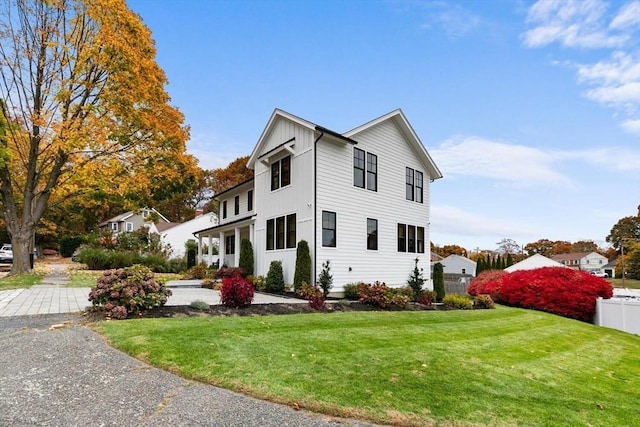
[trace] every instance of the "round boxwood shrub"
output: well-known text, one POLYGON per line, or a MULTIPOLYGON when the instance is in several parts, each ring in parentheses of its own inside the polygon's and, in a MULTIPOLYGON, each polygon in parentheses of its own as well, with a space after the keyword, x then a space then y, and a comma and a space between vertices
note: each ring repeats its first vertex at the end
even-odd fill
POLYGON ((102 276, 98 278, 96 286, 90 290, 89 299, 93 306, 102 310, 107 316, 117 319, 125 319, 130 315, 139 313, 152 308, 164 305, 171 294, 171 290, 167 289, 163 284, 155 280, 153 272, 140 264, 125 268, 105 271, 102 276))

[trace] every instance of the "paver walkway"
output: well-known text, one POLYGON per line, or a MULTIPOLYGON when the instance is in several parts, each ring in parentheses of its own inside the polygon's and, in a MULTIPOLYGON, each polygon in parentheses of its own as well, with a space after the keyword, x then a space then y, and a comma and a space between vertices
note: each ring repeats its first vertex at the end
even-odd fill
MULTIPOLYGON (((51 264, 49 273, 44 277, 40 285, 35 285, 30 288, 0 291, 0 317, 5 317, 44 314, 75 313, 83 311, 91 305, 88 299, 90 288, 67 288, 63 286, 70 282, 65 264, 51 264)), ((180 280, 176 281, 168 281, 167 286, 173 291, 166 304, 170 306, 188 305, 197 300, 203 301, 210 305, 220 304, 220 295, 218 291, 199 287, 201 282, 197 280, 180 280)), ((257 293, 252 304, 293 303, 306 303, 305 300, 294 299, 257 293)))

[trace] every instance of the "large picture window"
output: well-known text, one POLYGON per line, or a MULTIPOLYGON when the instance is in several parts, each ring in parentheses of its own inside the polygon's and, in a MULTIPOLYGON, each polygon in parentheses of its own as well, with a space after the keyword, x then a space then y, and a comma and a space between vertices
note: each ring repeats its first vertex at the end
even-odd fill
POLYGON ((287 156, 271 164, 271 190, 273 191, 291 184, 291 156, 287 156))
POLYGON ((362 188, 365 188, 365 151, 359 149, 354 147, 353 168, 353 178, 354 186, 362 188))
POLYGON ((376 219, 372 219, 368 218, 367 221, 367 250, 378 250, 378 222, 376 219))
POLYGON ((296 214, 290 214, 290 215, 269 219, 267 220, 266 247, 267 250, 295 248, 297 240, 296 235, 296 214))
POLYGON ((322 211, 322 247, 336 247, 336 213, 328 211, 322 211))

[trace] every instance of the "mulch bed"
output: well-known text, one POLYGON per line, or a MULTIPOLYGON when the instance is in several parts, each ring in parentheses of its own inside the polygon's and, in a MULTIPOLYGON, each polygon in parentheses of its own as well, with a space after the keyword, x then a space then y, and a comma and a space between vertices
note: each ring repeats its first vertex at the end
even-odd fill
MULTIPOLYGON (((208 310, 200 310, 187 306, 162 306, 131 317, 132 318, 173 318, 196 317, 221 317, 278 315, 322 312, 326 313, 339 312, 370 311, 414 311, 435 310, 435 306, 430 307, 410 302, 406 307, 390 306, 384 310, 357 302, 340 301, 338 302, 328 302, 326 308, 320 311, 315 310, 307 303, 296 303, 258 304, 243 308, 232 309, 222 305, 211 305, 208 310)), ((86 314, 92 321, 104 320, 104 316, 101 312, 91 311, 86 314)))

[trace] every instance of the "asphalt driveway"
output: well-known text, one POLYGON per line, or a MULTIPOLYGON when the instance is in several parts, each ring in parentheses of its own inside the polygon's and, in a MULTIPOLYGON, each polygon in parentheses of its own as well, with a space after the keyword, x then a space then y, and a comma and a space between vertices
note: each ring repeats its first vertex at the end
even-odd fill
POLYGON ((338 420, 259 400, 226 390, 192 381, 149 366, 107 345, 100 336, 81 324, 81 315, 57 314, 0 318, 0 426, 267 426, 360 426, 371 425, 356 421, 338 420), (69 322, 62 328, 52 330, 51 325, 60 325, 69 322))

